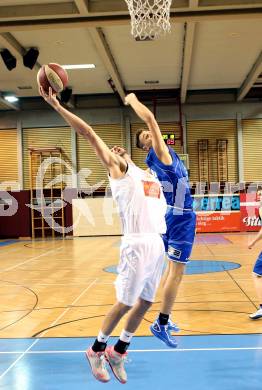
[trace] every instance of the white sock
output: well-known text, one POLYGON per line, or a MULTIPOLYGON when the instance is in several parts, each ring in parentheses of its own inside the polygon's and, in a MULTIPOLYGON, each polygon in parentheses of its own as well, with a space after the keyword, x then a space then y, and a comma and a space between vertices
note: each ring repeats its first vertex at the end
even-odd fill
POLYGON ((122 330, 121 334, 120 335, 120 340, 127 343, 130 343, 133 336, 133 333, 131 333, 125 330, 122 330))
POLYGON ((110 336, 106 335, 101 331, 100 331, 97 337, 98 342, 101 342, 106 343, 108 340, 110 336))

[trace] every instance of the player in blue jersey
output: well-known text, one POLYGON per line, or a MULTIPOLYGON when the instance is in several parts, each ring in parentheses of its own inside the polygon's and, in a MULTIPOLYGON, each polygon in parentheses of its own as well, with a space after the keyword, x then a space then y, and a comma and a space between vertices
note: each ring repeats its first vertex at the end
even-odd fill
POLYGON ((126 104, 131 106, 139 117, 146 123, 148 129, 141 129, 136 135, 137 146, 148 153, 146 162, 152 173, 156 175, 161 183, 168 206, 166 216, 167 232, 163 237, 168 258, 169 259, 163 285, 163 297, 159 316, 150 328, 152 333, 170 347, 176 348, 177 344, 175 339, 169 332, 179 330, 177 326, 172 322, 170 316, 184 272, 185 266, 189 259, 191 253, 195 235, 196 216, 193 210, 193 202, 191 197, 187 171, 184 165, 175 152, 165 144, 158 124, 152 112, 138 100, 135 94, 132 93, 126 96, 126 104))
MULTIPOLYGON (((255 320, 261 318, 262 318, 262 252, 261 252, 257 259, 253 269, 253 276, 254 284, 258 298, 259 298, 259 304, 260 306, 258 310, 254 313, 250 314, 250 319, 255 320)), ((262 239, 262 228, 261 228, 257 235, 254 238, 248 245, 249 249, 252 249, 255 244, 260 240, 262 239)), ((262 191, 260 190, 257 195, 258 195, 258 199, 260 203, 259 212, 259 216, 261 224, 262 226, 262 191)))

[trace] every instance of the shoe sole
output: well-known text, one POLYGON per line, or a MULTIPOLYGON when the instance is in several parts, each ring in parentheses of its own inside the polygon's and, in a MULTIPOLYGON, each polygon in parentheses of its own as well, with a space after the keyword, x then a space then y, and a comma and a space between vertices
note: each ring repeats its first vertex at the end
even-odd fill
POLYGON ((151 333, 161 341, 167 346, 170 348, 177 348, 178 344, 172 345, 167 344, 160 336, 157 332, 155 333, 154 334, 154 329, 151 327, 150 326, 151 333))
POLYGON ((128 381, 122 381, 116 374, 110 362, 110 361, 107 356, 107 354, 105 351, 105 358, 109 365, 115 377, 121 384, 124 384, 128 381))
POLYGON ((262 314, 261 316, 253 317, 248 317, 252 320, 257 320, 262 318, 262 314))
POLYGON ((97 380, 103 383, 106 383, 110 381, 110 377, 108 380, 104 380, 97 378, 93 372, 91 363, 90 362, 87 352, 85 352, 85 355, 90 366, 90 367, 92 374, 96 380, 97 380))

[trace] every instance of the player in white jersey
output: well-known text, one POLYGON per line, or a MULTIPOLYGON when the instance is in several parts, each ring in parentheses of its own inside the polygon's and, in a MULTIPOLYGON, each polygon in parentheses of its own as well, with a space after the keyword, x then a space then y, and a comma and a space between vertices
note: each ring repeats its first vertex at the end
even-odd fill
POLYGON ((115 284, 117 301, 106 316, 97 338, 92 346, 87 350, 86 354, 94 376, 101 382, 108 382, 110 378, 105 362, 105 357, 116 377, 122 384, 128 381, 124 366, 126 351, 134 334, 145 314, 152 304, 162 273, 164 258, 164 246, 161 236, 166 230, 165 218, 166 204, 160 184, 153 176, 135 166, 123 148, 115 147, 111 151, 91 127, 78 117, 62 107, 50 89, 48 96, 40 87, 40 94, 66 121, 74 130, 88 140, 102 163, 107 169, 113 197, 118 205, 123 227, 123 235, 120 251, 120 261, 118 269, 118 274, 115 284), (106 346, 110 335, 120 320, 130 310, 125 326, 115 346, 106 346))

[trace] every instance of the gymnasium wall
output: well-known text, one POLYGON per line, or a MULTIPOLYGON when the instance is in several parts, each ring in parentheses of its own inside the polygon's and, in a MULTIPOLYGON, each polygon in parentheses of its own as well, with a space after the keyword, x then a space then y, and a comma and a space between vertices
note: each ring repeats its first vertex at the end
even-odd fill
MULTIPOLYGON (((97 159, 95 153, 89 143, 81 136, 77 135, 77 144, 76 148, 77 152, 77 172, 83 171, 83 175, 81 174, 79 175, 78 182, 80 188, 87 188, 87 185, 94 185, 100 183, 102 188, 108 186, 108 181, 106 169, 103 166, 97 159), (87 168, 91 171, 84 172, 87 168)), ((120 123, 118 124, 109 124, 93 125, 94 130, 103 140, 110 148, 116 145, 121 145, 126 146, 126 139, 124 130, 120 123)))
MULTIPOLYGON (((138 130, 146 128, 146 126, 141 123, 132 123, 130 131, 131 133, 131 153, 134 163, 143 168, 146 169, 145 159, 146 157, 146 152, 136 147, 136 134, 138 130)), ((181 129, 178 123, 174 122, 159 122, 159 126, 163 134, 174 134, 177 139, 174 148, 175 151, 180 154, 182 153, 182 134, 181 129)))
POLYGON ((71 136, 71 132, 70 128, 66 127, 52 127, 50 128, 26 128, 22 130, 22 144, 23 166, 23 185, 24 189, 30 189, 30 178, 29 159, 29 155, 28 148, 33 147, 37 148, 57 146, 61 147, 63 150, 63 159, 67 165, 65 169, 65 173, 67 176, 67 185, 72 188, 72 182, 70 168, 72 164, 71 157, 72 157, 71 136))
POLYGON ((261 181, 262 179, 261 159, 262 153, 262 119, 247 119, 243 121, 243 142, 244 164, 244 181, 261 181))
MULTIPOLYGON (((262 171, 259 166, 259 159, 262 148, 262 109, 260 103, 222 104, 215 104, 192 104, 183 106, 183 125, 187 140, 184 152, 189 153, 191 181, 198 181, 197 140, 205 138, 210 139, 211 151, 210 159, 211 171, 211 180, 216 181, 216 158, 214 150, 216 139, 225 138, 229 140, 228 148, 229 166, 229 181, 236 181, 240 179, 248 181, 262 181, 262 171), (243 149, 240 154, 243 158, 244 170, 243 178, 239 178, 238 146, 238 137, 237 116, 241 118, 243 149)), ((19 179, 19 171, 23 173, 24 181, 20 183, 23 188, 29 188, 28 146, 59 146, 63 148, 72 167, 71 175, 84 168, 92 169, 87 181, 89 185, 102 181, 107 183, 106 172, 96 158, 93 152, 83 138, 75 135, 65 124, 62 118, 55 112, 47 108, 46 110, 38 110, 15 112, 0 112, 0 182, 19 179)), ((114 108, 80 109, 73 111, 93 126, 98 133, 109 145, 119 144, 130 147, 135 163, 143 165, 144 154, 134 147, 135 131, 141 126, 136 115, 128 107, 114 108)), ((181 139, 177 141, 175 148, 179 153, 183 152, 180 130, 178 125, 179 115, 177 107, 167 106, 158 106, 157 111, 157 119, 163 132, 173 132, 181 139)), ((81 188, 85 188, 85 179, 77 177, 81 188)), ((76 186, 76 180, 71 186, 76 186)))
POLYGON ((0 196, 1 199, 7 200, 5 205, 1 204, 0 207, 1 212, 0 219, 0 238, 6 238, 31 237, 31 221, 30 208, 27 206, 30 202, 30 191, 18 191, 16 192, 8 192, 0 196), (14 212, 10 212, 10 206, 14 208, 14 212))
POLYGON ((16 128, 12 129, 4 129, 0 131, 0 182, 13 181, 18 181, 18 133, 16 128))
POLYGON ((187 148, 190 160, 190 181, 199 181, 198 168, 198 140, 204 139, 208 139, 209 143, 210 178, 211 182, 217 182, 217 139, 228 139, 228 168, 229 173, 228 178, 230 182, 238 182, 238 166, 237 143, 237 126, 235 120, 198 120, 187 122, 187 135, 188 143, 187 141, 188 148, 187 148))

